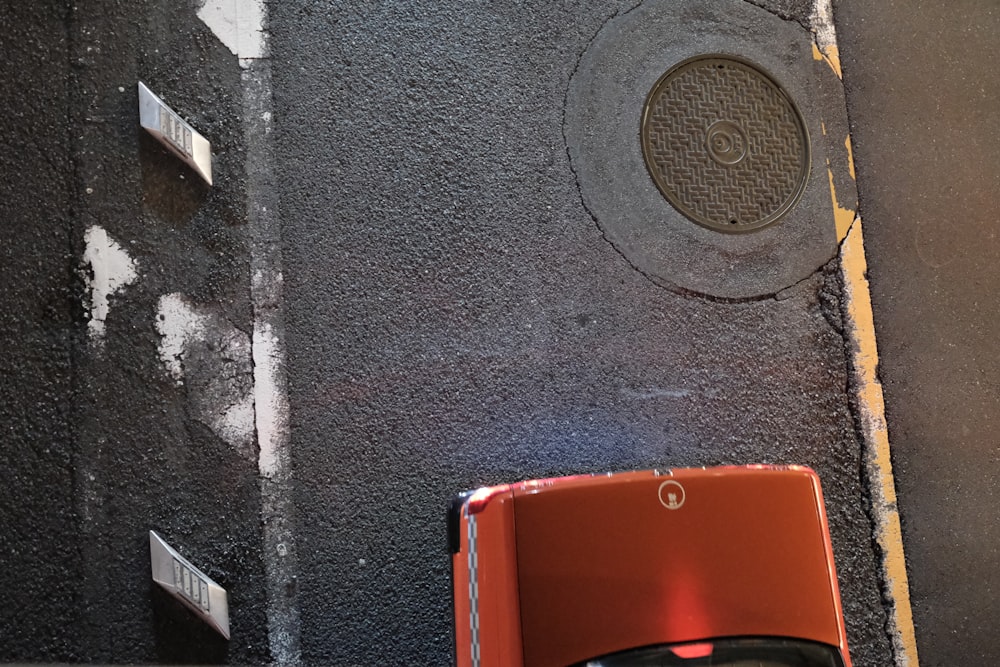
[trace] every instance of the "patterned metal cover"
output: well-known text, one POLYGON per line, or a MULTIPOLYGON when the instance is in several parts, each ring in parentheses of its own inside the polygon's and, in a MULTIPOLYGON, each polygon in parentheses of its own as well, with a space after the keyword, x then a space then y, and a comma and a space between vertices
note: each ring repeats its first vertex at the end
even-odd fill
POLYGON ((665 198, 680 212, 698 224, 720 231, 739 232, 759 229, 780 219, 794 206, 806 185, 810 167, 809 139, 801 117, 790 98, 767 74, 749 63, 727 56, 712 55, 686 60, 662 75, 647 97, 641 124, 642 149, 648 171, 665 198))

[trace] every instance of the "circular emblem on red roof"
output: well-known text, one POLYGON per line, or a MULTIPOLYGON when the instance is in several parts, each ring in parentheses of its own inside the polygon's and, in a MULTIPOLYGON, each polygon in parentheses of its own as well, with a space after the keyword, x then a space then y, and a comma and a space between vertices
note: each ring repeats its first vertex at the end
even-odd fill
POLYGON ((658 496, 662 505, 668 509, 675 510, 683 506, 686 499, 686 494, 684 488, 679 482, 672 480, 667 480, 660 485, 658 491, 658 496))

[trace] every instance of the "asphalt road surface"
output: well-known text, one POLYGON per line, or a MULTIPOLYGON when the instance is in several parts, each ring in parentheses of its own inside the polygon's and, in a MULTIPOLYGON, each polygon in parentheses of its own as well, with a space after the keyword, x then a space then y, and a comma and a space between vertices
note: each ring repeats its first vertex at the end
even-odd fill
POLYGON ((12 119, 4 128, 5 305, 3 309, 5 437, 1 503, 4 605, 0 617, 0 656, 9 661, 166 662, 218 661, 261 662, 268 658, 260 493, 251 421, 224 418, 250 383, 247 332, 251 330, 243 130, 239 69, 231 54, 196 16, 162 3, 84 2, 69 6, 14 4, 5 14, 3 98, 12 119), (229 589, 233 605, 246 610, 232 616, 234 641, 227 643, 184 612, 149 581, 148 530, 155 529, 229 589), (213 139, 216 187, 212 190, 137 127, 137 85, 142 79, 213 139))
POLYGON ((1000 647, 994 621, 1000 614, 997 573, 1000 569, 1000 537, 996 509, 1000 497, 996 434, 999 427, 996 292, 1000 276, 995 208, 1000 175, 995 158, 1000 144, 994 128, 1000 120, 1000 86, 989 64, 1000 30, 1000 8, 988 1, 964 1, 950 4, 839 2, 836 12, 855 151, 881 363, 917 638, 922 665, 970 665, 997 662, 1000 647))
MULTIPOLYGON (((616 15, 627 21, 632 4, 489 4, 363 5, 326 13, 307 3, 288 2, 272 8, 275 111, 286 275, 290 393, 299 537, 302 655, 307 662, 341 664, 442 664, 450 659, 449 595, 442 508, 455 489, 562 473, 762 461, 808 463, 825 480, 856 664, 883 665, 890 661, 869 524, 860 483, 859 447, 847 401, 847 371, 834 272, 821 269, 776 297, 722 303, 663 286, 633 266, 586 208, 567 147, 566 99, 582 57, 592 44, 621 39, 617 64, 650 57, 611 24, 616 15)), ((792 46, 808 32, 752 6, 728 3, 728 21, 747 21, 745 47, 757 51, 777 32, 792 46)), ((688 4, 691 22, 716 24, 716 7, 688 4)), ((665 20, 683 41, 693 26, 665 20)), ((651 86, 666 67, 656 62, 645 82, 651 86)), ((807 40, 803 68, 815 64, 807 40)), ((639 142, 612 148, 635 153, 639 142)), ((829 197, 826 169, 817 175, 829 197)))
POLYGON ((788 1, 496 2, 481 7, 455 2, 321 4, 302 0, 269 4, 265 49, 247 2, 237 23, 220 2, 78 0, 71 6, 8 2, 3 21, 0 219, 6 223, 0 316, 4 465, 0 466, 1 661, 447 665, 453 658, 444 509, 451 494, 481 485, 569 473, 759 462, 809 464, 823 481, 854 665, 882 667, 894 659, 851 381, 830 186, 853 208, 844 150, 850 112, 920 649, 926 665, 978 664, 1000 655, 993 632, 992 414, 990 277, 995 268, 989 213, 995 89, 979 65, 997 30, 987 2, 912 11, 896 5, 838 4, 846 92, 826 61, 814 58, 812 3, 788 1), (665 201, 645 172, 638 132, 642 101, 661 74, 678 61, 702 52, 729 53, 763 65, 795 101, 813 146, 800 200, 783 221, 758 233, 721 235, 688 222, 665 201), (222 641, 149 582, 148 530, 154 529, 229 591, 232 641, 222 641), (138 128, 135 90, 141 79, 213 143, 212 188, 138 128))

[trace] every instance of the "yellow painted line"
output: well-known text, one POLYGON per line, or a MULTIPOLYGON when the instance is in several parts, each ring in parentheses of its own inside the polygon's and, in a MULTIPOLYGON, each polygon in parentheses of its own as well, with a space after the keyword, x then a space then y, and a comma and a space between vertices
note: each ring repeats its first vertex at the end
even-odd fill
POLYGON ((848 167, 850 175, 852 180, 856 180, 856 175, 853 155, 852 144, 850 135, 847 135, 845 142, 845 147, 847 151, 848 159, 848 167))
MULTIPOLYGON (((840 269, 844 287, 845 325, 850 347, 852 382, 856 392, 857 417, 861 429, 865 473, 870 487, 875 536, 883 555, 884 597, 888 598, 889 635, 893 645, 895 667, 919 667, 900 524, 891 461, 882 387, 877 375, 878 358, 861 218, 839 204, 831 165, 828 159, 827 164, 837 235, 840 242, 840 269)), ((831 0, 814 0, 810 21, 814 37, 813 56, 816 61, 824 60, 842 82, 843 78, 831 0)), ((845 141, 851 178, 855 178, 852 149, 849 136, 845 141)))
POLYGON ((847 237, 852 225, 855 221, 856 212, 854 210, 841 206, 837 198, 833 172, 829 160, 827 160, 827 167, 831 197, 838 242, 842 242, 847 237))
POLYGON ((825 60, 840 80, 843 78, 839 53, 839 49, 837 45, 827 45, 821 48, 813 41, 813 55, 815 60, 825 60))
POLYGON ((902 539, 891 460, 882 386, 877 375, 878 357, 865 253, 861 218, 857 217, 850 226, 841 246, 840 263, 846 309, 846 325, 851 345, 852 372, 857 394, 857 410, 862 429, 866 474, 868 478, 875 521, 875 535, 883 554, 883 571, 890 605, 889 620, 897 667, 919 667, 902 539))

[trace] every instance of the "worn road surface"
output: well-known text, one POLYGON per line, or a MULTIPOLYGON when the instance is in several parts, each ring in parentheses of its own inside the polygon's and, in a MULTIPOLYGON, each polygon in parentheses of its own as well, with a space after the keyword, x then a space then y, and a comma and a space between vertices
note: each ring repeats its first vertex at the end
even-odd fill
POLYGON ((995 632, 995 373, 991 286, 997 263, 989 197, 996 189, 996 84, 982 66, 1000 26, 990 2, 924 5, 837 3, 844 82, 814 48, 817 7, 793 0, 651 0, 636 2, 355 3, 334 8, 315 2, 252 3, 79 0, 71 5, 9 2, 3 17, 0 216, 5 226, 0 307, 2 424, 0 661, 378 665, 449 664, 453 649, 444 509, 451 494, 480 485, 568 473, 761 462, 812 465, 823 481, 854 665, 884 667, 895 660, 856 407, 837 246, 856 209, 845 138, 851 128, 919 646, 924 665, 984 664, 1000 656, 995 632), (795 103, 812 145, 802 196, 783 220, 757 233, 725 234, 694 225, 666 202, 644 169, 639 131, 642 102, 661 74, 684 59, 707 51, 746 58, 767 71, 795 103), (225 643, 150 584, 147 535, 152 528, 229 590, 233 640, 225 643), (210 188, 137 127, 136 82, 142 80, 213 143, 215 184, 210 188), (266 8, 267 48, 253 22, 266 8))

